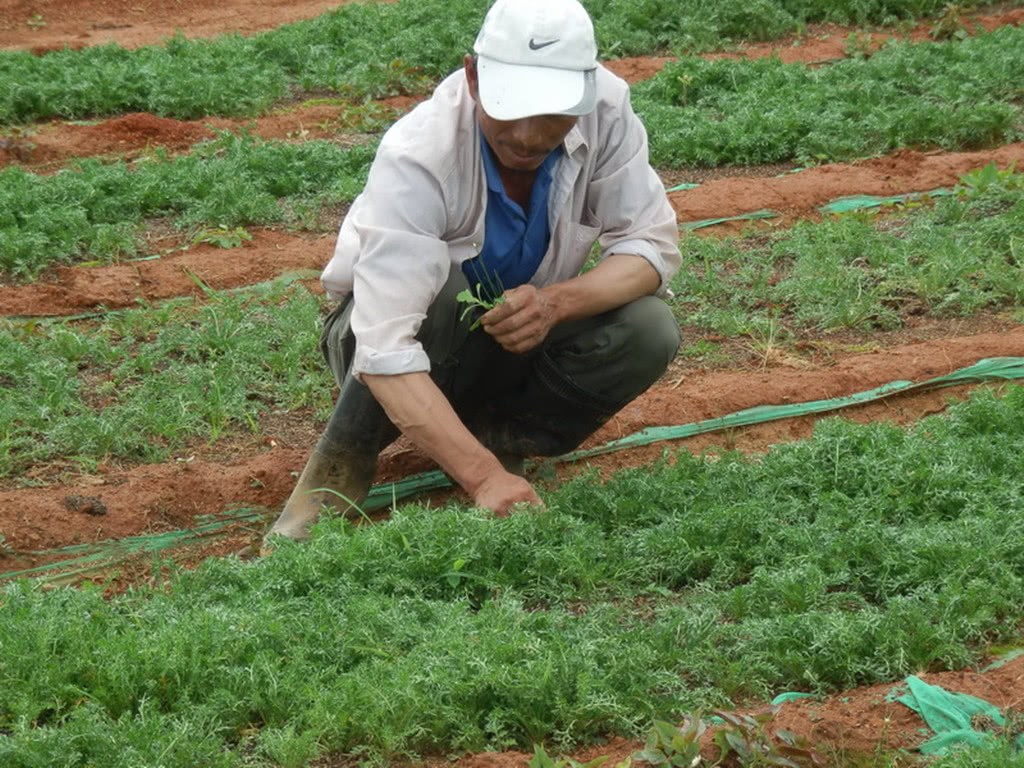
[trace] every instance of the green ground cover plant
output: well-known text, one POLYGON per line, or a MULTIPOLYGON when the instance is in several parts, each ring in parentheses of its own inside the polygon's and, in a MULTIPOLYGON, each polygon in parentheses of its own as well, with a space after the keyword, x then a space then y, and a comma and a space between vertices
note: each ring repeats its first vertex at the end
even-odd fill
POLYGON ((938 759, 932 764, 932 768, 1024 768, 1024 755, 1011 740, 1003 739, 995 742, 989 747, 980 747, 969 749, 958 750, 951 754, 938 759))
POLYGON ((320 300, 299 285, 289 287, 286 278, 268 286, 235 293, 211 292, 203 302, 167 303, 158 308, 109 313, 97 324, 0 320, 0 379, 5 395, 0 401, 0 476, 16 476, 32 464, 60 457, 89 470, 109 458, 160 462, 192 440, 213 441, 227 429, 257 430, 260 415, 271 409, 311 408, 325 418, 331 404, 331 390, 316 348, 320 300))
MULTIPOLYGON (((89 470, 102 460, 161 461, 193 440, 212 441, 231 430, 259 430, 260 416, 268 410, 311 407, 320 419, 330 408, 331 384, 316 353, 317 325, 322 300, 286 278, 268 286, 234 292, 207 291, 202 302, 183 301, 111 313, 96 321, 0 320, 0 379, 7 395, 0 403, 0 476, 15 476, 35 463, 65 458, 89 470)), ((1024 175, 987 169, 965 178, 957 194, 888 215, 846 214, 824 222, 800 224, 788 231, 726 239, 684 238, 685 267, 673 282, 675 312, 692 333, 751 338, 752 345, 783 345, 798 335, 845 328, 863 332, 898 327, 910 311, 950 316, 1021 306, 1024 301, 1021 272, 1024 261, 1024 175)), ((713 355, 713 345, 696 343, 683 354, 713 355)))
POLYGON ((911 2, 860 0, 783 0, 779 2, 726 0, 711 6, 692 0, 588 0, 587 7, 596 20, 600 49, 605 56, 627 56, 666 52, 678 54, 719 49, 732 42, 744 40, 760 41, 805 32, 808 24, 826 22, 850 25, 891 24, 931 16, 946 16, 951 6, 944 0, 915 0, 911 2))
MULTIPOLYGON (((648 124, 653 162, 660 167, 784 161, 813 162, 863 156, 912 145, 966 148, 1012 140, 1023 135, 1018 71, 1024 71, 1024 29, 1005 29, 954 43, 894 44, 868 60, 845 60, 821 70, 769 60, 739 62, 688 60, 668 67, 653 80, 636 87, 636 104, 648 124)), ((110 259, 137 254, 139 228, 145 217, 172 216, 179 227, 227 227, 263 223, 299 223, 314 219, 320 205, 352 199, 362 185, 373 153, 372 144, 346 149, 321 141, 298 144, 259 141, 245 136, 224 135, 216 141, 200 144, 192 154, 173 158, 158 154, 142 162, 105 164, 93 159, 49 178, 12 167, 0 172, 0 271, 29 279, 54 261, 110 259)))
POLYGON ((652 162, 658 167, 707 166, 784 162, 813 163, 869 156, 906 146, 927 146, 954 149, 974 148, 1015 140, 1024 135, 1019 72, 1024 70, 1024 29, 1003 27, 991 33, 960 40, 937 43, 893 42, 869 58, 848 58, 817 68, 767 58, 753 61, 707 61, 694 57, 668 63, 654 78, 634 86, 634 103, 650 134, 652 162))
POLYGON ((861 331, 899 328, 911 311, 953 316, 1018 307, 1024 302, 1024 174, 1000 172, 990 167, 964 177, 953 196, 938 198, 931 206, 915 203, 884 215, 871 212, 844 213, 818 222, 802 221, 789 230, 720 239, 691 236, 682 240, 685 266, 673 283, 680 322, 728 336, 773 337, 776 342, 806 330, 854 329, 861 331))
MULTIPOLYGON (((300 93, 331 91, 359 100, 403 93, 424 93, 440 78, 459 66, 463 54, 469 51, 487 5, 483 0, 401 0, 395 3, 353 3, 312 20, 289 25, 251 37, 223 36, 211 41, 173 38, 164 44, 129 51, 113 45, 34 56, 26 52, 0 52, 0 124, 22 124, 51 117, 78 118, 143 110, 184 119, 209 115, 253 115, 300 93)), ((820 21, 861 24, 882 23, 940 13, 945 6, 944 0, 849 0, 834 3, 821 0, 727 0, 711 8, 695 0, 593 0, 587 4, 594 18, 601 52, 606 57, 715 49, 739 39, 765 39, 804 30, 808 23, 820 21)))
POLYGON ((29 280, 50 265, 84 260, 111 261, 140 254, 143 229, 147 219, 168 217, 179 230, 206 230, 260 224, 312 226, 321 207, 354 199, 364 183, 373 151, 373 146, 340 147, 324 140, 298 143, 263 141, 246 135, 224 134, 218 139, 196 145, 190 154, 172 157, 161 151, 132 162, 105 163, 95 159, 81 160, 73 167, 51 176, 36 175, 15 166, 0 170, 0 275, 29 280))
POLYGON ((551 753, 604 734, 640 735, 655 719, 678 723, 687 712, 721 709, 790 689, 819 693, 862 683, 899 680, 923 669, 963 666, 979 659, 987 644, 1017 639, 1024 626, 1024 461, 1024 387, 977 391, 970 401, 906 430, 885 424, 858 426, 834 418, 821 423, 812 440, 775 447, 762 457, 680 454, 649 467, 621 472, 605 483, 587 475, 545 492, 548 511, 500 520, 459 507, 403 506, 386 522, 356 527, 339 519, 321 522, 308 545, 283 545, 261 561, 214 559, 158 585, 104 600, 99 588, 45 590, 27 581, 0 591, 0 760, 5 766, 300 765, 323 752, 343 752, 377 763, 405 755, 544 744, 551 753))

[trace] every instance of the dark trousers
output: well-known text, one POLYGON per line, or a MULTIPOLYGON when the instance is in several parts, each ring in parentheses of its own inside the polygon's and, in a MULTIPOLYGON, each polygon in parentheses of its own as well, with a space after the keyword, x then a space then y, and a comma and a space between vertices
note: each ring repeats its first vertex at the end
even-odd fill
MULTIPOLYGON (((471 330, 474 316, 462 317, 465 307, 454 297, 468 285, 462 271, 454 268, 445 286, 432 305, 417 336, 431 361, 431 376, 469 429, 492 451, 523 456, 555 456, 572 450, 662 375, 681 344, 679 328, 668 306, 659 297, 644 297, 597 316, 557 325, 540 347, 520 355, 505 351, 482 329, 471 330)), ((367 389, 350 375, 356 341, 350 327, 351 296, 326 318, 320 347, 342 390, 324 438, 341 447, 365 446, 367 452, 378 452, 399 435, 367 389)))

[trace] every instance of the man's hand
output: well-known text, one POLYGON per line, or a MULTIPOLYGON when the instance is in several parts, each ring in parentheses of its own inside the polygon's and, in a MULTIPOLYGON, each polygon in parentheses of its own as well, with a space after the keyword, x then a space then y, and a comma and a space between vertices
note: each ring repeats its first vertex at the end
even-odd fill
POLYGON ((490 510, 498 517, 506 517, 512 512, 515 505, 522 504, 539 507, 544 507, 543 503, 531 485, 525 478, 503 471, 494 474, 487 478, 473 493, 473 499, 475 506, 490 510))
POLYGON ((524 285, 505 291, 502 302, 480 317, 481 326, 506 350, 513 353, 525 353, 540 345, 547 337, 553 327, 559 323, 596 315, 623 305, 642 296, 655 293, 660 285, 660 274, 643 256, 630 254, 612 254, 590 270, 576 277, 538 289, 531 285, 524 285))
POLYGON ((559 320, 548 294, 530 285, 523 285, 504 292, 502 302, 484 314, 480 320, 483 329, 489 334, 507 351, 518 354, 525 353, 538 346, 545 340, 551 329, 559 320))

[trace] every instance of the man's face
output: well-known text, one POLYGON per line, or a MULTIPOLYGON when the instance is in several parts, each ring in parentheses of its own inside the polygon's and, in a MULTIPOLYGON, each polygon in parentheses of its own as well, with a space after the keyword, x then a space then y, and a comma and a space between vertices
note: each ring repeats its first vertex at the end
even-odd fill
POLYGON ((497 120, 487 115, 479 103, 478 83, 475 66, 471 55, 465 58, 465 68, 471 93, 478 106, 477 112, 479 125, 498 162, 509 170, 527 172, 536 170, 551 151, 560 145, 577 121, 576 116, 552 115, 543 115, 508 121, 497 120))

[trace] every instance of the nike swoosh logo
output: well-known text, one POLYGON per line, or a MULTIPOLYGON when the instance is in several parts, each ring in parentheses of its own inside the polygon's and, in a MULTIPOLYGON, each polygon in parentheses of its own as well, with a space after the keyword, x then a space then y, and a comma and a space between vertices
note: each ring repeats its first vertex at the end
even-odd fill
POLYGON ((532 50, 538 50, 542 49, 559 42, 559 39, 555 39, 548 41, 542 42, 538 42, 531 38, 529 42, 529 48, 532 50))

